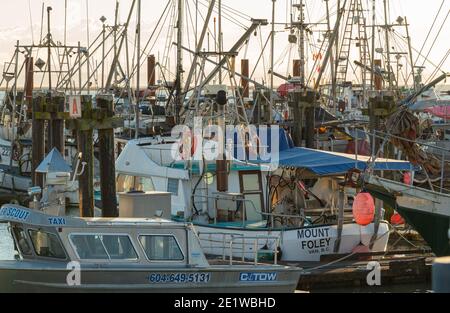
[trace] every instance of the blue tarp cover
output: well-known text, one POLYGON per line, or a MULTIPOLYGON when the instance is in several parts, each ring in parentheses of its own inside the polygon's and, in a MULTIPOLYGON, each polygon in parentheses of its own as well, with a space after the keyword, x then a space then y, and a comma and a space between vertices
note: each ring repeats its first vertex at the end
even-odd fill
MULTIPOLYGON (((279 152, 279 165, 285 167, 305 168, 321 176, 340 174, 345 173, 351 169, 356 168, 363 170, 368 166, 367 160, 370 158, 366 156, 358 156, 358 160, 356 160, 355 155, 346 154, 297 147, 284 150, 279 152)), ((377 159, 374 168, 376 170, 389 170, 410 171, 414 169, 408 161, 402 161, 386 159, 377 159)))

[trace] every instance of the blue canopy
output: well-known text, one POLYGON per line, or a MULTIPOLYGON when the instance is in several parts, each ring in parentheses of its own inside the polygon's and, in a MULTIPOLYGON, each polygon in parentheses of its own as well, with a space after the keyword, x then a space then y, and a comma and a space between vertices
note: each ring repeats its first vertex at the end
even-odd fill
MULTIPOLYGON (((317 150, 297 147, 280 151, 279 156, 279 166, 288 167, 303 168, 307 169, 320 176, 344 174, 351 169, 357 168, 361 170, 367 169, 369 157, 365 156, 359 156, 357 161, 355 155, 317 150)), ((376 159, 374 170, 390 170, 409 171, 413 170, 413 166, 408 162, 389 159, 376 159)))

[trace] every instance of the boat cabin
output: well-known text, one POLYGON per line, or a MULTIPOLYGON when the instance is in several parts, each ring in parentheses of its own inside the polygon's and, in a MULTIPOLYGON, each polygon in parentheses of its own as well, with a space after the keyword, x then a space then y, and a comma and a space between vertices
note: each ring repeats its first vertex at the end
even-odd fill
POLYGON ((116 218, 112 219, 98 218, 76 218, 64 216, 54 216, 45 214, 36 210, 9 204, 1 207, 0 212, 0 223, 9 223, 15 246, 20 258, 26 260, 32 259, 44 261, 63 262, 77 261, 81 264, 99 264, 103 266, 110 264, 131 264, 144 266, 148 265, 161 266, 192 267, 204 267, 209 265, 202 251, 196 234, 190 225, 159 219, 136 219, 116 218))

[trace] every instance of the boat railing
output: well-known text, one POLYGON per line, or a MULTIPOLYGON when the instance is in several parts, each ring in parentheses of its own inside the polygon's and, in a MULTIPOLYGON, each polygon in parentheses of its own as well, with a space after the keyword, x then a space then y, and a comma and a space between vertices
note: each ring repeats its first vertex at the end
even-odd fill
POLYGON ((299 221, 298 226, 305 222, 305 217, 298 215, 293 215, 285 214, 270 212, 262 212, 261 210, 257 209, 253 201, 246 199, 244 194, 236 194, 230 195, 222 194, 214 196, 194 195, 195 198, 212 199, 215 201, 214 211, 214 223, 217 223, 218 209, 218 200, 230 200, 235 202, 239 201, 245 204, 242 209, 242 217, 241 219, 244 226, 246 219, 246 204, 249 203, 253 209, 255 213, 261 215, 263 221, 267 218, 268 221, 270 218, 271 226, 275 225, 275 219, 281 218, 282 222, 281 224, 285 225, 288 219, 295 219, 299 221))
MULTIPOLYGON (((241 261, 244 262, 250 258, 245 256, 252 255, 252 264, 257 265, 260 259, 260 256, 269 254, 273 255, 273 264, 278 265, 278 248, 280 245, 280 236, 267 235, 251 236, 239 233, 219 232, 199 232, 198 235, 201 241, 207 242, 210 244, 209 248, 211 248, 222 250, 222 261, 229 261, 229 265, 233 265, 234 258, 233 257, 233 252, 237 252, 234 254, 241 254, 241 261), (269 245, 273 248, 272 249, 268 247, 269 245)), ((201 248, 208 248, 208 247, 204 246, 201 248)))
MULTIPOLYGON (((376 139, 387 140, 385 139, 393 138, 397 139, 429 148, 434 149, 441 158, 440 182, 439 188, 441 194, 446 191, 444 187, 445 172, 446 154, 450 153, 450 149, 444 147, 440 147, 435 145, 422 142, 419 142, 402 137, 383 132, 383 131, 374 130, 371 132, 365 132, 373 139, 372 142, 374 143, 376 139)), ((432 191, 436 191, 427 172, 425 171, 427 178, 429 184, 432 191)), ((372 144, 372 151, 374 151, 374 144, 372 144)), ((357 147, 357 142, 356 145, 357 147)))

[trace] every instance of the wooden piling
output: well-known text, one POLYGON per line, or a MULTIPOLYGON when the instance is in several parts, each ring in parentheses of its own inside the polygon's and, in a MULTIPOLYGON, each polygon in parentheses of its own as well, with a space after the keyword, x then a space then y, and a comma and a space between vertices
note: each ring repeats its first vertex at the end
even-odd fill
POLYGON ((33 186, 39 186, 43 189, 43 177, 41 174, 34 172, 44 158, 45 156, 45 139, 44 120, 39 117, 42 112, 45 104, 46 96, 42 94, 32 99, 32 180, 33 186))
MULTIPOLYGON (((118 217, 119 215, 117 204, 115 178, 114 129, 112 128, 98 129, 99 145, 100 167, 100 179, 102 203, 102 217, 118 217)), ((101 115, 107 118, 111 118, 114 116, 113 107, 113 97, 109 95, 99 95, 97 98, 97 106, 101 111, 101 115)))
POLYGON ((34 64, 33 57, 26 57, 25 62, 26 73, 25 84, 26 88, 25 93, 26 101, 28 108, 27 112, 32 112, 33 102, 34 77, 34 72, 33 68, 34 64))
POLYGON ((304 109, 305 121, 305 133, 304 131, 305 147, 308 148, 315 148, 315 142, 314 138, 315 134, 315 108, 313 105, 309 105, 304 109))
POLYGON ((65 148, 64 125, 64 118, 65 100, 65 96, 60 95, 52 97, 51 102, 53 110, 52 114, 52 118, 49 124, 51 127, 51 136, 50 151, 53 147, 57 148, 60 153, 64 156, 65 154, 65 148))
POLYGON ((296 146, 302 146, 302 139, 306 140, 305 141, 305 146, 309 148, 314 148, 315 122, 315 107, 316 103, 315 98, 315 92, 310 90, 308 91, 299 90, 289 94, 289 105, 292 107, 294 116, 294 124, 292 133, 293 141, 296 146))
MULTIPOLYGON (((81 161, 86 163, 83 173, 79 177, 79 182, 80 216, 83 217, 94 217, 94 184, 93 180, 94 176, 94 159, 93 136, 93 128, 78 128, 77 135, 78 151, 82 153, 81 161)), ((91 96, 85 96, 81 96, 82 112, 82 119, 89 119, 92 111, 92 100, 91 96)))

